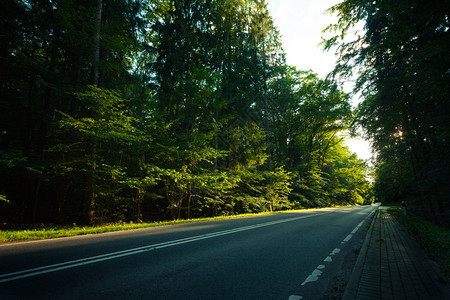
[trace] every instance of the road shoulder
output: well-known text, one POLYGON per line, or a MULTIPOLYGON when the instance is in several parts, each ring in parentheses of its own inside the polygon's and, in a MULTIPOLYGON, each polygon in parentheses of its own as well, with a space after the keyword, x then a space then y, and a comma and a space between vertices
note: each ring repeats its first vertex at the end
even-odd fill
POLYGON ((372 223, 358 257, 356 264, 346 288, 342 299, 376 298, 399 299, 449 299, 449 286, 440 280, 440 271, 437 267, 425 254, 418 244, 397 222, 384 208, 380 207, 373 219, 372 223))

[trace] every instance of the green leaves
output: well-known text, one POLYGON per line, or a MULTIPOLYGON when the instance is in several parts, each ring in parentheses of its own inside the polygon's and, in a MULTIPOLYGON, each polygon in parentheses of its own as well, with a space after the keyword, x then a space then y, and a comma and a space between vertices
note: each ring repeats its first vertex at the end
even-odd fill
POLYGON ((1 78, 5 97, 1 97, 0 140, 2 147, 0 154, 0 193, 7 195, 18 220, 86 223, 131 220, 203 217, 214 215, 269 211, 269 201, 275 211, 302 206, 319 206, 360 202, 365 193, 364 168, 341 146, 340 131, 347 130, 353 118, 347 95, 340 91, 334 81, 321 79, 311 71, 301 71, 286 65, 279 34, 269 14, 265 1, 253 0, 132 1, 116 0, 87 1, 58 0, 50 2, 9 4, 5 27, 7 47, 2 50, 8 75, 1 78))
POLYGON ((5 202, 3 203, 9 204, 11 203, 7 198, 5 195, 1 194, 0 195, 0 201, 5 202))
POLYGON ((61 112, 62 118, 59 123, 61 128, 71 131, 80 136, 84 139, 89 138, 96 138, 106 142, 128 143, 135 139, 134 135, 135 131, 132 124, 135 120, 131 117, 127 116, 125 110, 124 101, 118 97, 118 93, 107 90, 103 90, 93 86, 89 86, 86 92, 76 94, 83 108, 90 117, 81 117, 77 118, 61 112))
MULTIPOLYGON (((443 12, 450 8, 447 2, 437 1, 425 4, 421 1, 360 1, 346 0, 332 9, 341 17, 339 23, 334 27, 338 34, 345 35, 350 27, 358 21, 365 22, 365 35, 352 42, 337 44, 341 57, 340 65, 334 70, 336 75, 347 75, 349 70, 358 68, 362 71, 357 81, 356 90, 362 90, 365 99, 359 106, 357 112, 357 123, 373 141, 374 146, 378 153, 376 191, 379 198, 385 202, 398 201, 406 197, 413 196, 423 203, 420 209, 431 218, 443 221, 442 212, 450 209, 449 203, 444 195, 448 194, 448 186, 440 179, 447 180, 450 176, 448 172, 441 173, 442 165, 448 169, 450 164, 446 150, 448 146, 442 138, 450 131, 448 120, 444 122, 448 113, 448 102, 449 90, 447 82, 450 62, 444 49, 449 40, 448 30, 448 15, 443 12)), ((336 38, 327 42, 326 48, 335 44, 336 38)))

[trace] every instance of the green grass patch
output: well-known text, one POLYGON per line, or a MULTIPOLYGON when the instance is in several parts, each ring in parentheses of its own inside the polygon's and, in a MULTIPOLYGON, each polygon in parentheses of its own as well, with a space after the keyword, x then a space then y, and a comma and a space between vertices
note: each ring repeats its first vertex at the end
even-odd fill
POLYGON ((33 240, 51 239, 52 238, 76 236, 82 235, 103 233, 153 227, 179 224, 186 223, 201 222, 215 220, 236 218, 254 216, 278 213, 281 212, 265 212, 257 214, 244 214, 229 216, 222 216, 206 218, 188 219, 175 220, 147 223, 124 223, 106 224, 94 226, 86 226, 80 227, 75 224, 68 226, 55 226, 43 225, 31 227, 28 229, 12 229, 0 230, 0 242, 7 242, 33 240))
POLYGON ((285 211, 281 211, 243 214, 227 216, 222 216, 205 218, 187 219, 174 220, 148 223, 123 223, 105 224, 94 226, 86 226, 80 227, 75 224, 63 226, 49 225, 44 224, 37 226, 25 226, 9 228, 4 225, 4 231, 0 226, 0 242, 28 241, 29 240, 39 240, 63 237, 77 236, 91 234, 95 234, 136 229, 172 225, 185 223, 202 222, 214 220, 237 218, 281 213, 285 213, 316 209, 312 208, 310 209, 305 209, 285 211))
POLYGON ((45 224, 37 225, 26 225, 10 227, 0 224, 0 242, 8 242, 21 241, 38 240, 85 235, 90 234, 97 234, 117 231, 121 231, 137 229, 188 223, 201 222, 216 220, 238 218, 264 215, 282 213, 290 213, 300 211, 319 209, 324 209, 322 208, 307 208, 293 210, 268 212, 240 214, 238 215, 211 217, 207 218, 185 219, 145 223, 146 222, 138 223, 121 223, 105 224, 94 226, 86 226, 80 227, 75 224, 62 226, 45 224))
POLYGON ((448 229, 439 226, 420 217, 409 214, 406 216, 403 215, 401 207, 392 207, 387 211, 396 218, 398 222, 406 228, 408 232, 416 238, 428 255, 436 260, 440 264, 442 269, 448 278, 450 275, 450 232, 448 229))

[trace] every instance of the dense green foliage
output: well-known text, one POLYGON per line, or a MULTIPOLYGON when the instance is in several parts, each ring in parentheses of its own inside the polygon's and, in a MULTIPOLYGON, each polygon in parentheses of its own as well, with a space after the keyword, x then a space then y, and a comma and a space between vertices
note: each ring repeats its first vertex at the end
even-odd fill
POLYGON ((15 1, 4 0, 0 21, 1 38, 0 157, 0 218, 6 222, 23 222, 88 223, 189 218, 305 207, 320 207, 332 205, 360 204, 371 199, 365 164, 343 146, 341 133, 349 128, 353 117, 347 95, 341 92, 333 81, 320 79, 311 71, 300 71, 286 65, 278 33, 263 0, 100 0, 94 1, 54 0, 15 1))
POLYGON ((386 203, 407 200, 411 209, 424 216, 435 221, 448 223, 450 219, 450 163, 448 154, 450 130, 449 92, 450 68, 450 57, 447 52, 450 41, 449 1, 391 0, 346 0, 330 9, 340 17, 339 23, 329 28, 337 31, 339 35, 325 42, 326 49, 336 46, 341 59, 335 70, 336 75, 350 76, 359 69, 356 89, 362 92, 364 100, 359 106, 357 114, 357 122, 372 140, 377 154, 376 179, 375 189, 377 198, 386 203), (353 40, 343 39, 357 22, 364 22, 366 30, 353 40))
POLYGON ((448 229, 437 225, 420 217, 413 215, 410 213, 405 217, 401 207, 393 207, 388 210, 389 213, 395 217, 398 222, 406 228, 408 232, 416 238, 420 243, 422 247, 427 253, 431 257, 439 263, 445 275, 450 276, 450 233, 448 229))

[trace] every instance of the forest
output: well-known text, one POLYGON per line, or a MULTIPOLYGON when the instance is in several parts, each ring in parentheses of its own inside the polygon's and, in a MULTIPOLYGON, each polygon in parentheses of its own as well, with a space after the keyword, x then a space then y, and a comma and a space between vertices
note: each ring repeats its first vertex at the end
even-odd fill
POLYGON ((386 203, 404 201, 410 210, 418 215, 442 225, 450 225, 450 162, 449 158, 450 116, 449 104, 450 100, 450 57, 448 53, 450 42, 450 1, 437 1, 403 0, 395 1, 383 0, 371 1, 347 0, 329 9, 340 17, 338 24, 331 25, 328 29, 339 34, 323 43, 326 49, 337 49, 340 59, 334 71, 334 75, 342 78, 357 77, 355 90, 361 92, 364 99, 355 112, 355 128, 360 128, 371 141, 377 155, 376 164, 374 193, 379 201, 386 203), (353 25, 360 22, 364 24, 365 33, 350 41, 343 41, 342 37, 351 31, 353 25))
POLYGON ((421 1, 371 1, 347 0, 330 9, 341 18, 327 29, 336 35, 322 43, 325 49, 333 49, 341 56, 335 71, 326 78, 320 78, 312 70, 299 70, 287 64, 280 36, 263 0, 4 0, 0 21, 1 58, 0 137, 0 223, 32 223, 85 224, 189 218, 328 206, 369 204, 376 200, 387 202, 407 200, 409 206, 424 216, 442 222, 449 218, 449 160, 446 154, 450 122, 448 107, 449 57, 447 53, 449 33, 448 1, 426 4, 421 1), (377 155, 373 171, 343 144, 348 131, 361 132, 372 141, 377 155), (358 75, 356 90, 362 92, 364 101, 355 109, 351 107, 350 96, 342 91, 340 79, 358 75), (356 22, 365 22, 365 33, 351 43, 343 39, 356 22))

